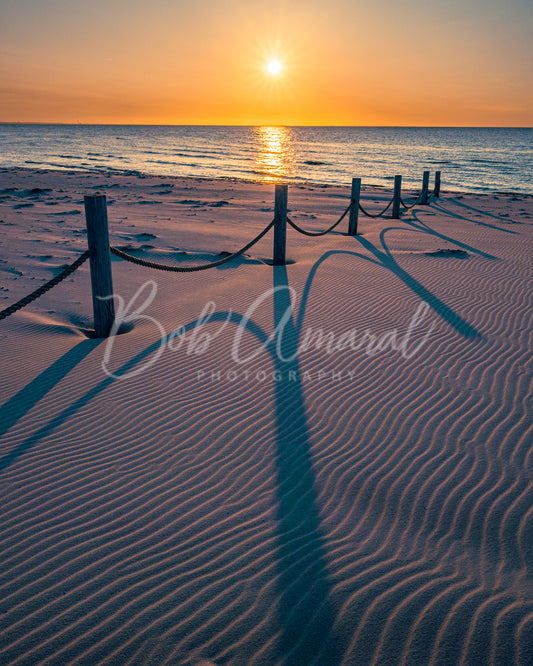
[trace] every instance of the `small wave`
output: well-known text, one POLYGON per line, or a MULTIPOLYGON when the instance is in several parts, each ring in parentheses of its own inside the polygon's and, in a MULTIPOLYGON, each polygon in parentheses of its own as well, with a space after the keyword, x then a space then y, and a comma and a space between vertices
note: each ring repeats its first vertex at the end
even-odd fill
POLYGON ((178 164, 174 161, 156 160, 153 159, 149 160, 145 160, 149 163, 165 165, 174 165, 178 164))
POLYGON ((491 164, 500 166, 509 164, 510 163, 502 161, 496 160, 487 159, 479 158, 472 158, 468 160, 468 161, 472 163, 491 164))

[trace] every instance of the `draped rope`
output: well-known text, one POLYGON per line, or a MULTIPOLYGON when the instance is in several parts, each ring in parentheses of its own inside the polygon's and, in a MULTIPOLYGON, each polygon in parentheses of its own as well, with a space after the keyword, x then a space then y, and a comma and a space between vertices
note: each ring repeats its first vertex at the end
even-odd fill
MULTIPOLYGON (((414 203, 408 206, 403 200, 404 199, 400 198, 400 202, 405 209, 409 210, 415 207, 420 201, 422 197, 423 193, 424 192, 420 192, 417 197, 414 203)), ((428 201, 429 199, 429 194, 428 196, 428 201)))
POLYGON ((84 263, 90 257, 90 251, 86 250, 78 259, 68 266, 60 273, 52 279, 27 296, 0 312, 0 320, 1 320, 13 314, 32 302, 54 287, 68 277, 84 263))
POLYGON ((312 232, 305 230, 299 226, 287 217, 287 221, 291 227, 292 227, 298 232, 304 235, 314 237, 326 235, 328 233, 329 233, 339 225, 345 217, 351 208, 352 204, 350 203, 346 210, 338 220, 332 225, 324 231, 316 232, 312 232))
POLYGON ((241 255, 249 249, 268 233, 275 223, 275 218, 266 228, 251 241, 241 249, 221 259, 205 264, 180 267, 149 261, 136 257, 114 247, 109 248, 112 254, 124 260, 144 267, 171 272, 191 272, 204 270, 216 267, 224 264, 232 260, 241 255))
POLYGON ((373 214, 369 213, 364 209, 360 203, 359 204, 359 208, 362 213, 367 216, 373 218, 377 218, 383 216, 392 204, 394 200, 395 199, 391 199, 387 205, 381 212, 377 214, 373 214))

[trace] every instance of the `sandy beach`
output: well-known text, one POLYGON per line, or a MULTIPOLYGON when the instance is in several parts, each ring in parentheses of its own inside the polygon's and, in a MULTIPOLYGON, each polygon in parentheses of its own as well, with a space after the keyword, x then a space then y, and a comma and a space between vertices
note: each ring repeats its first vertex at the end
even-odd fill
MULTIPOLYGON (((324 665, 533 664, 533 320, 532 297, 533 195, 447 193, 444 171, 441 197, 396 219, 360 217, 358 237, 347 236, 347 218, 326 237, 308 237, 287 229, 287 266, 272 267, 272 232, 241 257, 216 269, 185 273, 161 272, 112 258, 113 282, 127 332, 105 340, 93 339, 89 263, 32 304, 0 322, 1 361, 0 408, 0 664, 43 664, 324 665)), ((98 192, 107 196, 111 245, 144 259, 179 266, 213 261, 244 246, 273 219, 274 185, 238 181, 3 168, 0 172, 0 311, 43 284, 87 249, 83 197, 98 192)), ((306 185, 289 187, 289 217, 311 232, 327 228, 342 215, 350 201, 347 187, 306 185)), ((363 187, 361 203, 371 212, 381 210, 393 193, 387 189, 363 187)))

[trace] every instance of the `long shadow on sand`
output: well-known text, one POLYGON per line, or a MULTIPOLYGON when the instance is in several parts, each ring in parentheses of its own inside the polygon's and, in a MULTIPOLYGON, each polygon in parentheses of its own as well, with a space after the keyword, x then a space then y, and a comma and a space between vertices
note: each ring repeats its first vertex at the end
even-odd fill
POLYGON ((447 208, 440 202, 432 202, 432 207, 438 211, 457 219, 466 221, 476 225, 481 226, 500 231, 504 233, 513 234, 518 234, 518 232, 508 229, 502 229, 501 227, 469 217, 466 217, 466 213, 471 212, 485 216, 507 224, 518 224, 509 218, 496 215, 492 213, 478 209, 474 207, 461 202, 456 199, 451 199, 450 202, 457 206, 465 209, 465 215, 462 215, 447 208))
MULTIPOLYGON (((480 337, 480 333, 451 308, 417 280, 407 271, 400 266, 392 255, 385 241, 385 234, 390 231, 400 229, 405 232, 405 228, 387 228, 381 231, 380 238, 382 247, 378 248, 367 239, 359 235, 352 238, 368 251, 373 257, 350 250, 335 250, 327 251, 314 265, 310 273, 310 279, 323 262, 330 257, 336 255, 347 255, 363 259, 392 272, 408 287, 459 333, 468 338, 475 338, 480 337)), ((308 280, 304 291, 302 305, 306 299, 312 280, 308 280)))
MULTIPOLYGON (((278 531, 281 599, 279 608, 280 620, 283 631, 280 648, 287 664, 320 664, 336 666, 341 660, 333 631, 334 615, 330 601, 331 585, 326 566, 324 542, 320 525, 321 521, 317 505, 314 476, 310 450, 310 440, 297 351, 301 327, 294 323, 286 267, 274 267, 274 327, 284 323, 279 353, 273 355, 276 369, 286 380, 276 383, 277 434, 276 438, 277 488, 278 505, 277 518, 278 531), (287 376, 293 376, 289 382, 287 376)), ((304 310, 300 309, 300 323, 304 310)))
MULTIPOLYGON (((465 243, 445 234, 438 232, 421 219, 416 211, 411 211, 411 219, 402 219, 402 222, 410 228, 408 229, 433 236, 447 242, 451 243, 460 248, 471 253, 486 259, 499 261, 498 257, 474 247, 472 245, 465 243)), ((401 230, 406 231, 405 227, 390 227, 382 231, 383 238, 385 232, 396 230, 401 230)), ((507 232, 506 229, 501 231, 507 232)), ((510 232, 514 234, 516 232, 510 232)))
MULTIPOLYGON (((66 377, 101 341, 95 340, 84 340, 78 344, 57 360, 4 404, 0 408, 0 438, 33 408, 43 397, 66 377)), ((14 449, 0 458, 0 472, 31 448, 34 438, 30 438, 14 449)))
POLYGON ((459 332, 463 336, 472 338, 480 335, 476 329, 462 318, 446 304, 414 278, 411 274, 402 268, 393 257, 385 241, 385 236, 388 231, 394 230, 392 228, 383 230, 380 234, 380 238, 383 250, 378 248, 363 237, 357 235, 356 239, 361 245, 375 256, 378 264, 395 274, 399 278, 415 293, 423 300, 429 304, 432 309, 459 332))

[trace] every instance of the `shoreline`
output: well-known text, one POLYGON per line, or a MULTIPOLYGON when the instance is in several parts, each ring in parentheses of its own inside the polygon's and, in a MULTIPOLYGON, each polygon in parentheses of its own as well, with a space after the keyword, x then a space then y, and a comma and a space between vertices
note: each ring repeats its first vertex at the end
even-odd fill
MULTIPOLYGON (((39 168, 32 166, 22 166, 4 167, 0 166, 0 174, 7 174, 21 172, 26 172, 37 175, 53 174, 101 176, 105 178, 136 177, 140 179, 155 178, 201 182, 230 182, 236 184, 272 186, 277 183, 284 183, 293 188, 305 187, 326 189, 333 188, 348 189, 350 184, 337 184, 314 181, 293 181, 274 178, 267 180, 226 176, 194 176, 168 175, 134 170, 114 171, 106 171, 98 169, 54 168, 39 168)), ((446 188, 445 179, 441 186, 441 195, 490 196, 498 195, 511 197, 513 196, 533 198, 533 193, 516 191, 492 190, 450 190, 446 188)), ((361 187, 367 190, 393 190, 393 177, 390 177, 391 186, 371 183, 366 184, 362 182, 361 187)), ((414 192, 417 188, 407 187, 401 191, 414 192)), ((430 172, 430 176, 434 176, 434 172, 430 172)), ((430 192, 433 190, 430 183, 430 192)))

